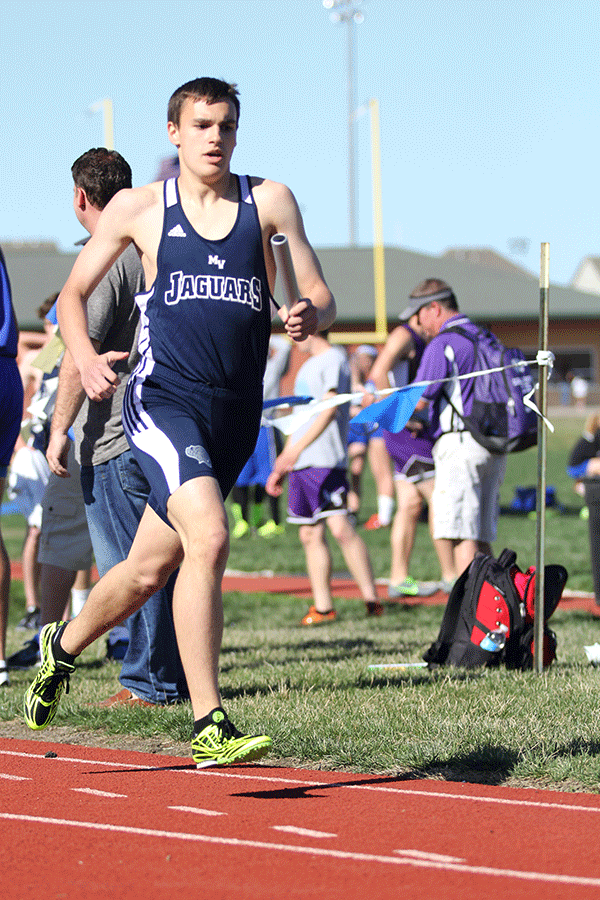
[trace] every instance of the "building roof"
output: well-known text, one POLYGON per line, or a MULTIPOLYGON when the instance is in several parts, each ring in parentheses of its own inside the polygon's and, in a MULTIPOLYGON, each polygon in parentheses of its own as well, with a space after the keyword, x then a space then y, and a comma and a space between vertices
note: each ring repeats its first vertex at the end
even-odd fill
MULTIPOLYGON (((449 251, 440 257, 394 247, 386 247, 385 254, 387 313, 391 322, 405 305, 408 295, 419 282, 428 277, 438 277, 448 282, 456 294, 461 310, 478 321, 539 319, 540 294, 538 278, 507 260, 505 266, 498 263, 499 256, 493 250, 449 251)), ((71 270, 78 251, 61 252, 53 242, 25 243, 4 242, 3 248, 12 288, 14 304, 20 328, 25 330, 42 328, 35 311, 47 297, 61 290, 71 270)), ((328 283, 336 298, 339 324, 372 323, 374 319, 374 281, 373 252, 370 247, 316 247, 328 283)), ((550 319, 596 319, 600 317, 600 305, 597 295, 567 287, 551 286, 549 293, 550 319)))
POLYGON ((442 253, 442 258, 447 258, 476 264, 488 268, 498 269, 509 272, 518 273, 533 278, 532 273, 503 256, 490 248, 449 248, 442 253))
POLYGON ((20 330, 41 330, 43 326, 41 321, 37 316, 37 310, 44 300, 62 289, 77 257, 77 251, 70 253, 61 252, 53 242, 24 243, 3 242, 2 247, 11 284, 13 302, 20 330))
MULTIPOLYGON (((516 267, 506 270, 448 256, 438 257, 399 248, 387 247, 385 251, 386 292, 388 318, 392 320, 405 306, 410 293, 419 282, 430 277, 441 278, 454 289, 461 311, 479 321, 539 319, 540 306, 539 278, 516 267)), ((336 299, 338 310, 338 321, 351 322, 373 318, 374 298, 373 251, 369 248, 316 248, 327 281, 336 299)), ((548 293, 550 319, 573 319, 600 318, 600 306, 597 296, 571 288, 552 285, 548 293)))

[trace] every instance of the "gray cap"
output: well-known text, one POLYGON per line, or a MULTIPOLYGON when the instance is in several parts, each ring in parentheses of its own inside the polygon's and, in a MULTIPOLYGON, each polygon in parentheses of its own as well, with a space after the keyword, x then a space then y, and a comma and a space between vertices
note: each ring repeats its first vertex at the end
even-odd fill
POLYGON ((417 297, 409 297, 409 305, 400 313, 398 318, 402 321, 407 321, 422 308, 434 300, 438 300, 450 299, 453 295, 453 291, 449 288, 428 295, 417 297))

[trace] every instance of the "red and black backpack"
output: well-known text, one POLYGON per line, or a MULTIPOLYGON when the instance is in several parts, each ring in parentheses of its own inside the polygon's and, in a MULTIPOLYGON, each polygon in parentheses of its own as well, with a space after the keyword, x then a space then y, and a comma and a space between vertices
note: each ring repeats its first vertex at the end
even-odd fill
MULTIPOLYGON (((516 565, 516 552, 505 549, 497 559, 490 555, 477 554, 473 561, 455 582, 447 602, 438 638, 422 657, 430 666, 449 665, 471 668, 504 664, 508 668, 525 670, 533 667, 535 579, 535 567, 529 567, 525 573, 516 565)), ((556 634, 546 625, 559 603, 568 577, 567 569, 560 565, 547 565, 544 569, 544 641, 543 666, 549 666, 556 657, 556 634)))

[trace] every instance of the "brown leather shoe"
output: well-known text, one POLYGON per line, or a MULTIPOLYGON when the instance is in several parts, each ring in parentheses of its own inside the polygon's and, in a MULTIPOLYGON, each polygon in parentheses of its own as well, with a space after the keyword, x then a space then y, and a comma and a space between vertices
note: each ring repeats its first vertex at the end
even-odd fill
POLYGON ((93 705, 104 708, 118 706, 132 706, 151 707, 157 705, 136 696, 127 688, 124 688, 114 695, 93 705))

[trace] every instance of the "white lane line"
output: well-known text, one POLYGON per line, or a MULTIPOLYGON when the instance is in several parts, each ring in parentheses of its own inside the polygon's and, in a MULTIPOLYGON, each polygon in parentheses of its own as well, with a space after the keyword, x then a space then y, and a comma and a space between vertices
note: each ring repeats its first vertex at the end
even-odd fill
MULTIPOLYGON (((600 806, 595 807, 575 804, 566 804, 554 802, 469 795, 438 791, 432 791, 376 785, 338 782, 326 782, 261 775, 254 770, 252 774, 217 771, 213 769, 198 770, 190 764, 190 768, 172 768, 167 766, 134 764, 101 760, 82 759, 70 757, 59 757, 51 763, 58 761, 111 767, 123 769, 134 766, 135 770, 145 770, 154 771, 162 769, 179 773, 192 774, 196 777, 215 777, 281 784, 290 784, 319 789, 343 788, 357 790, 392 793, 398 795, 416 796, 423 798, 445 799, 523 807, 541 808, 600 814, 600 806)), ((41 755, 0 749, 0 755, 8 755, 41 760, 41 755)))
POLYGON ((413 857, 419 859, 441 862, 454 863, 465 863, 466 859, 446 855, 427 852, 423 851, 406 849, 397 849, 393 852, 404 856, 413 857))
POLYGON ((0 812, 0 819, 55 826, 76 827, 100 831, 163 839, 176 839, 188 842, 257 849, 269 852, 286 852, 342 860, 410 866, 420 868, 457 872, 474 875, 493 876, 534 882, 539 881, 549 883, 587 886, 600 888, 600 878, 544 872, 495 868, 487 866, 476 866, 406 857, 390 856, 329 849, 318 847, 291 845, 223 837, 112 825, 107 824, 0 812))
POLYGON ((273 830, 309 837, 320 838, 334 838, 338 835, 334 833, 327 833, 294 826, 271 826, 273 830))
POLYGON ((79 792, 95 796, 107 798, 120 798, 127 799, 127 795, 116 793, 109 792, 88 788, 71 788, 71 790, 75 792, 79 792))
POLYGON ((32 780, 31 778, 27 777, 9 774, 4 773, 0 773, 0 778, 17 781, 32 780))
POLYGON ((218 811, 192 807, 186 806, 170 806, 167 808, 174 810, 193 813, 206 816, 219 816, 226 815, 226 813, 218 811))

